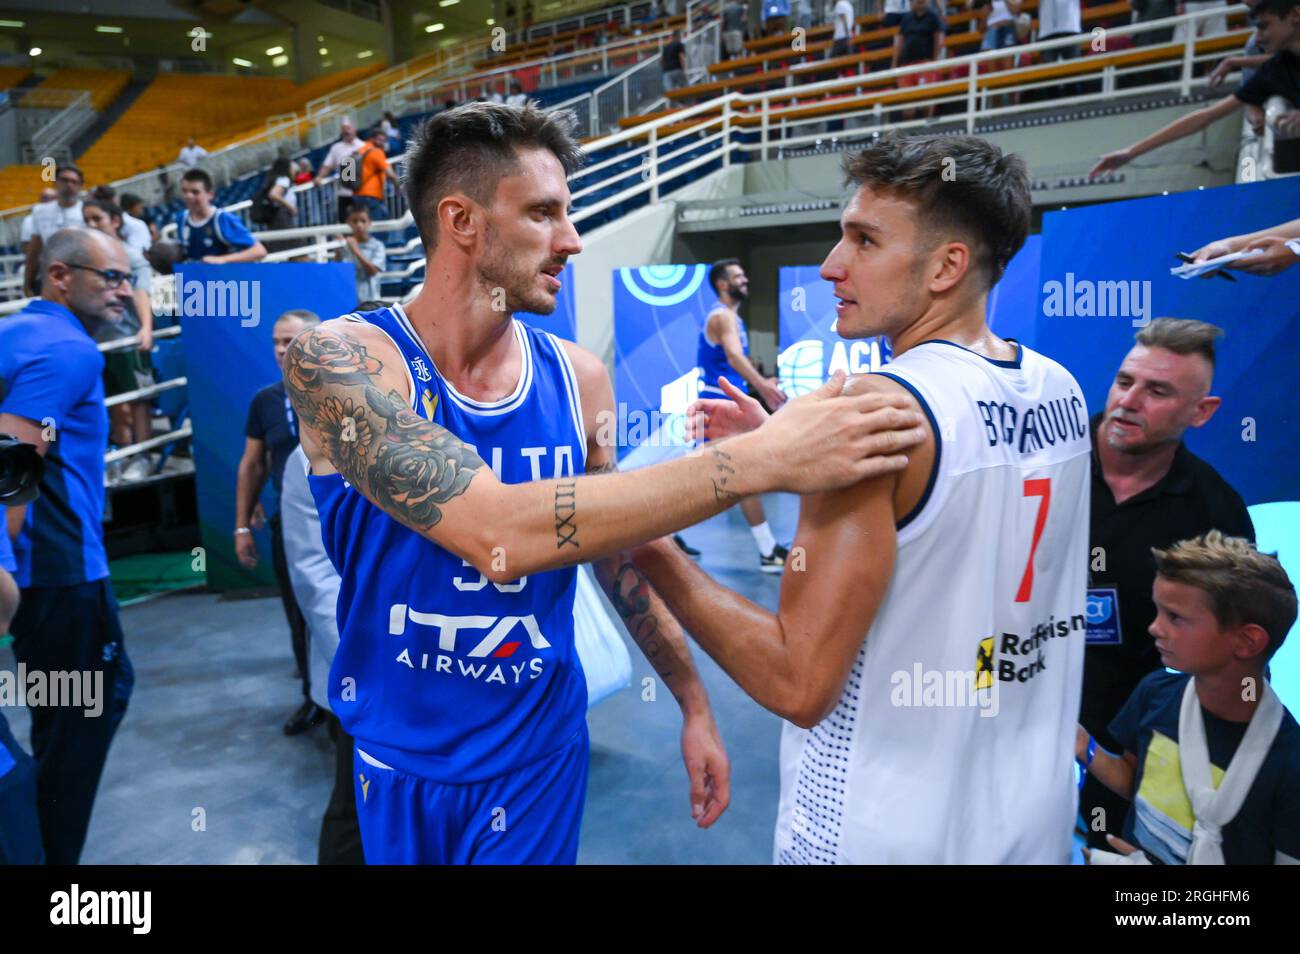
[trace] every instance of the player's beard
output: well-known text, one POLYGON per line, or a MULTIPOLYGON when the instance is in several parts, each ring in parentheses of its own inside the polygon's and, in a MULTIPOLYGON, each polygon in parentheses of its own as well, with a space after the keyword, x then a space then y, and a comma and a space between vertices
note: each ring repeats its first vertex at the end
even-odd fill
POLYGON ((504 291, 506 313, 524 312, 541 315, 550 315, 556 307, 556 298, 541 287, 541 269, 545 263, 539 262, 534 267, 524 262, 496 237, 495 231, 489 224, 485 252, 477 267, 479 281, 487 291, 490 300, 495 301, 499 298, 498 288, 504 291))
POLYGON ((738 303, 744 302, 747 298, 747 289, 742 289, 732 283, 728 288, 729 295, 738 303))

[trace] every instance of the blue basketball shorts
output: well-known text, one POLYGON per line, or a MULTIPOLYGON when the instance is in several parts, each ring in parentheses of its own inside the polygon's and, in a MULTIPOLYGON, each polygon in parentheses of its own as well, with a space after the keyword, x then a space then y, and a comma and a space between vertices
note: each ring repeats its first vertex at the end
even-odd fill
POLYGON ((589 739, 585 724, 562 749, 514 772, 483 782, 459 785, 432 781, 384 765, 354 749, 354 784, 365 863, 374 865, 431 864, 576 864, 589 761, 589 739))

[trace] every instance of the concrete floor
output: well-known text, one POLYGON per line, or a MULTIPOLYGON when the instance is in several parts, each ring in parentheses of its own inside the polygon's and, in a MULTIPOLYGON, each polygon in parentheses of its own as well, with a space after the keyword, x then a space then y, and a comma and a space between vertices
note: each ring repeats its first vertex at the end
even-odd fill
MULTIPOLYGON (((333 780, 333 750, 323 727, 291 739, 282 734, 280 725, 301 700, 279 600, 224 600, 204 594, 170 596, 123 610, 122 621, 136 673, 135 692, 106 767, 82 860, 87 864, 147 864, 314 863, 320 822, 333 780)), ((732 763, 732 806, 710 830, 700 831, 691 820, 686 776, 679 753, 680 713, 669 692, 661 691, 656 702, 642 702, 639 686, 652 670, 628 639, 633 665, 633 684, 588 712, 593 757, 578 861, 591 864, 768 864, 778 793, 777 762, 781 720, 752 703, 702 652, 695 653, 732 763)), ((775 609, 781 577, 758 573, 756 547, 738 510, 733 509, 684 534, 705 553, 700 562, 721 582, 761 604, 775 609)), ((768 516, 778 541, 790 542, 797 513, 794 497, 768 497, 768 516)), ((5 710, 17 739, 28 744, 26 711, 5 710)), ((12 652, 2 649, 0 668, 13 668, 12 652)))

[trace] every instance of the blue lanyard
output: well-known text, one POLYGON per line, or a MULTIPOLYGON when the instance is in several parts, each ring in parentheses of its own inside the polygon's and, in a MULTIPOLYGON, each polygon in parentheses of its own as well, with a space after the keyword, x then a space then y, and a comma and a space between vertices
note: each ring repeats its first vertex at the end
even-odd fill
POLYGON ((296 424, 296 418, 291 403, 290 399, 286 393, 284 402, 287 420, 293 437, 297 440, 299 436, 296 424))

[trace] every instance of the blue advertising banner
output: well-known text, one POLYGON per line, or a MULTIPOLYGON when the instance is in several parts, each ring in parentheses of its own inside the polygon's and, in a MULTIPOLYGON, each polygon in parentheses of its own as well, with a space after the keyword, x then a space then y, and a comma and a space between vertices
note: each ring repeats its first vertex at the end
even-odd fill
MULTIPOLYGON (((177 294, 194 437, 192 441, 200 531, 205 550, 208 585, 219 590, 274 585, 269 530, 261 530, 256 536, 261 561, 256 571, 245 570, 234 557, 235 491, 238 466, 245 444, 245 425, 251 400, 256 391, 281 378, 274 354, 272 330, 278 316, 289 309, 306 309, 326 320, 344 313, 355 305, 353 267, 347 263, 288 263, 221 265, 184 263, 176 268, 177 294)), ((269 485, 262 502, 268 515, 275 513, 275 501, 269 485)))

